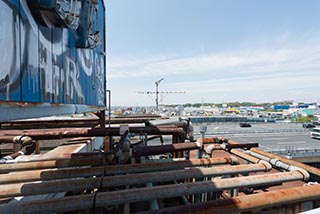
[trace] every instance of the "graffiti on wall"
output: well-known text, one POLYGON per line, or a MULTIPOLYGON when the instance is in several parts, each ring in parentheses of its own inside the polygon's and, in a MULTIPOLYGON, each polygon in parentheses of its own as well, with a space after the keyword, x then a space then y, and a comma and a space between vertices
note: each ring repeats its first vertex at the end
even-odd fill
MULTIPOLYGON (((102 106, 105 105, 105 67, 104 42, 99 46, 94 49, 90 48, 78 48, 76 31, 65 27, 49 26, 42 23, 39 17, 31 11, 36 9, 31 7, 26 0, 14 1, 0 0, 0 24, 1 28, 0 41, 0 46, 3 50, 0 59, 0 100, 32 102, 41 102, 75 104, 96 105, 102 106)), ((99 8, 103 13, 100 13, 99 20, 95 24, 95 28, 104 31, 104 15, 103 8, 99 8)))

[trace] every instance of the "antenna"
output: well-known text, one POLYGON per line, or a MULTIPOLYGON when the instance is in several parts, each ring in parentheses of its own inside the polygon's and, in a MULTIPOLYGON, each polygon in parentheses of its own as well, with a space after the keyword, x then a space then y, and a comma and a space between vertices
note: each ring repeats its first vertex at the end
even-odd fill
POLYGON ((161 79, 155 82, 156 88, 156 101, 155 99, 156 103, 156 110, 158 111, 159 110, 158 107, 159 104, 158 99, 158 95, 159 93, 158 88, 161 81, 165 79, 163 78, 161 78, 161 79))
POLYGON ((158 112, 159 108, 159 94, 170 94, 181 93, 185 93, 184 91, 180 92, 181 91, 159 91, 159 84, 165 79, 163 78, 162 78, 157 81, 155 81, 156 90, 155 91, 151 91, 137 92, 140 94, 148 94, 146 95, 155 94, 156 96, 155 101, 156 105, 156 109, 158 112))

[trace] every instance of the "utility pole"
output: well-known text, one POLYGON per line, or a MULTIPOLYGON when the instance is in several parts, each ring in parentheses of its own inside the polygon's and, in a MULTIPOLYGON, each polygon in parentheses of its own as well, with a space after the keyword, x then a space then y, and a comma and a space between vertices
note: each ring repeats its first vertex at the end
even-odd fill
POLYGON ((158 111, 159 110, 158 105, 159 107, 159 99, 158 101, 159 90, 158 90, 160 82, 165 79, 163 78, 159 79, 159 80, 155 82, 156 88, 156 101, 155 99, 156 103, 156 110, 158 111))

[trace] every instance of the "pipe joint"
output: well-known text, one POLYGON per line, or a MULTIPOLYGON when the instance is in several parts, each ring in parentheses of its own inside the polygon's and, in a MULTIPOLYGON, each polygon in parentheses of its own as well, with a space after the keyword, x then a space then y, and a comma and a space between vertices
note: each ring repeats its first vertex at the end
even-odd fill
POLYGON ((215 150, 215 146, 212 144, 208 146, 205 150, 206 154, 207 154, 211 155, 213 150, 215 150))
POLYGON ((273 158, 275 159, 271 159, 270 162, 271 164, 275 166, 280 167, 281 161, 279 159, 273 158))
POLYGON ((221 149, 226 150, 227 148, 227 144, 223 143, 221 144, 220 145, 221 149))
POLYGON ((268 162, 263 160, 259 160, 259 162, 257 163, 264 165, 265 167, 265 172, 270 171, 272 169, 272 165, 268 162))
MULTIPOLYGON (((198 141, 198 140, 195 142, 196 144, 199 148, 199 149, 203 149, 204 147, 202 141, 198 141)), ((211 153, 210 152, 210 154, 211 154, 211 153)))
POLYGON ((301 168, 296 166, 290 165, 289 170, 292 171, 297 171, 302 174, 304 178, 303 179, 304 181, 308 181, 310 178, 310 174, 305 170, 301 168))
POLYGON ((230 164, 233 165, 240 165, 240 163, 238 159, 239 158, 237 158, 233 156, 228 157, 230 158, 231 162, 230 164))
POLYGON ((21 144, 23 146, 27 146, 32 144, 32 138, 28 136, 20 135, 22 136, 16 136, 13 138, 13 142, 19 144, 21 144))

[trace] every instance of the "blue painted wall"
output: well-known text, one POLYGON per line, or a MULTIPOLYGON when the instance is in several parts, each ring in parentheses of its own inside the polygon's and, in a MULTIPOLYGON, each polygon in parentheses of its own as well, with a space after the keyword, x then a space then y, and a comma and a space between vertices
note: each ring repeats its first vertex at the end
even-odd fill
MULTIPOLYGON (((78 39, 83 36, 78 30, 53 25, 49 25, 43 21, 38 4, 41 0, 0 0, 0 84, 0 101, 35 102, 61 104, 77 104, 95 106, 105 106, 106 97, 105 42, 105 8, 102 0, 99 0, 94 12, 93 31, 100 32, 101 44, 93 48, 81 47, 79 44, 78 39)), ((89 14, 80 14, 84 16, 89 14)))

